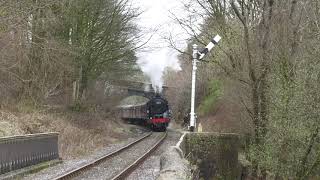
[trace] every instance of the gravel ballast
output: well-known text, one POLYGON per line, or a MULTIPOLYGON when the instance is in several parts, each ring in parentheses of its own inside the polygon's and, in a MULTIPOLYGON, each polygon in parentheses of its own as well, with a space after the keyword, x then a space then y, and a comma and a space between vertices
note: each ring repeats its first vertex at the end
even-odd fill
POLYGON ((177 131, 170 129, 168 129, 168 133, 167 137, 161 146, 140 166, 133 172, 130 175, 127 179, 130 180, 155 180, 160 174, 160 168, 161 170, 160 161, 161 155, 172 146, 175 146, 181 136, 181 133, 177 131))
POLYGON ((80 180, 81 178, 82 180, 93 179, 100 180, 111 179, 126 168, 128 166, 138 159, 157 142, 163 135, 163 133, 154 133, 146 139, 138 143, 122 152, 118 155, 107 160, 78 176, 74 179, 80 180))
POLYGON ((20 179, 27 180, 47 180, 52 179, 68 171, 70 171, 82 165, 84 165, 96 159, 112 152, 126 145, 131 143, 140 138, 148 133, 150 133, 143 130, 138 130, 136 136, 130 138, 125 141, 119 143, 113 144, 111 144, 106 147, 102 149, 97 151, 91 155, 89 156, 77 159, 69 160, 64 160, 63 163, 57 165, 43 170, 37 173, 25 175, 25 176, 20 179))
MULTIPOLYGON (((127 166, 133 162, 140 156, 146 152, 160 137, 156 138, 153 137, 158 136, 163 133, 154 133, 148 140, 136 145, 132 150, 123 152, 120 158, 110 159, 89 170, 74 179, 109 179, 121 171, 127 166)), ((174 130, 168 129, 168 133, 167 137, 164 141, 161 146, 134 171, 131 173, 127 179, 132 180, 154 180, 159 177, 161 168, 160 163, 161 155, 172 146, 175 146, 181 136, 180 132, 174 130)), ((66 172, 76 168, 81 165, 83 165, 97 158, 114 151, 136 140, 147 134, 145 131, 140 133, 140 135, 129 139, 125 142, 120 143, 111 145, 102 150, 101 150, 86 158, 81 159, 71 160, 65 161, 57 166, 46 169, 36 174, 31 174, 22 178, 25 179, 39 180, 48 179, 52 179, 66 172)))

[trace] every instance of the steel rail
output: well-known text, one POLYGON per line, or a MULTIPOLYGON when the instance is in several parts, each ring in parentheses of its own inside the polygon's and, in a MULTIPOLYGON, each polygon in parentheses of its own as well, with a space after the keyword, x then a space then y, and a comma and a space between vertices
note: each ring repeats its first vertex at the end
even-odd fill
POLYGON ((117 175, 112 178, 112 180, 121 180, 126 178, 127 177, 149 157, 163 142, 167 135, 167 132, 165 132, 163 136, 154 144, 154 146, 150 149, 138 159, 133 163, 117 175))
POLYGON ((153 133, 151 132, 146 135, 131 143, 130 143, 123 147, 119 149, 105 155, 99 158, 88 163, 77 168, 67 172, 59 176, 54 178, 53 180, 59 180, 68 179, 74 177, 82 172, 87 170, 95 166, 112 157, 133 146, 134 145, 150 136, 153 133))

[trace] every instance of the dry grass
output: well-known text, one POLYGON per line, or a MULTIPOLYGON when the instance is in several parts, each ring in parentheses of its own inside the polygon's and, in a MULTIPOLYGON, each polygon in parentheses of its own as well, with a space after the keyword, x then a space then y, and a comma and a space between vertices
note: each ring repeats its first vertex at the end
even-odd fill
POLYGON ((23 130, 19 128, 19 124, 17 121, 18 117, 12 113, 8 111, 1 111, 0 109, 0 136, 8 136, 20 134, 23 134, 23 130))
POLYGON ((244 95, 248 90, 244 88, 236 82, 227 79, 223 79, 223 92, 221 96, 217 100, 214 105, 208 113, 199 117, 199 122, 201 122, 204 131, 211 132, 234 133, 243 134, 247 134, 251 132, 253 128, 250 118, 246 109, 243 103, 244 101, 248 105, 247 101, 244 97, 244 95))
POLYGON ((233 102, 227 101, 226 99, 222 99, 217 102, 216 106, 211 112, 204 116, 199 117, 198 121, 202 124, 203 130, 203 131, 210 132, 233 133, 245 134, 250 132, 252 128, 250 124, 249 117, 246 117, 245 114, 246 111, 237 104, 233 102))
POLYGON ((65 159, 69 159, 89 154, 94 150, 104 147, 109 144, 120 140, 127 139, 130 135, 130 133, 125 125, 115 118, 110 118, 112 115, 102 112, 94 112, 76 113, 63 109, 56 109, 54 110, 50 109, 33 110, 26 108, 29 111, 24 111, 0 110, 0 136, 5 136, 27 134, 46 132, 59 132, 59 144, 60 156, 65 159))

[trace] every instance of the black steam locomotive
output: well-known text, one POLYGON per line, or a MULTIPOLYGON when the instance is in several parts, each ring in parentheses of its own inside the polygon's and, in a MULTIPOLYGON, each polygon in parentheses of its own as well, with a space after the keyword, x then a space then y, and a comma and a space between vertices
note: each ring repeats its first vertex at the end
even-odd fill
POLYGON ((160 95, 156 94, 153 98, 150 99, 147 103, 139 105, 133 106, 122 106, 120 109, 120 117, 125 120, 126 120, 140 124, 146 125, 150 127, 154 130, 161 131, 165 131, 169 124, 170 120, 170 113, 171 113, 169 108, 168 101, 160 95))

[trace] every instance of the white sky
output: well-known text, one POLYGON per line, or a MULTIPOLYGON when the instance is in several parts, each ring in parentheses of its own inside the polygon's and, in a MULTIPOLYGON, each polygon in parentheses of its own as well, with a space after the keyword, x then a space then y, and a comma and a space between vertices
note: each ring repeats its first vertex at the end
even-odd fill
POLYGON ((162 80, 162 75, 165 69, 169 67, 175 70, 181 70, 179 63, 177 58, 178 52, 168 47, 169 46, 163 38, 163 36, 167 36, 171 33, 175 38, 176 41, 183 42, 180 46, 181 48, 186 47, 186 41, 183 40, 188 38, 188 37, 184 30, 169 17, 171 16, 170 12, 171 12, 180 16, 183 16, 182 4, 181 4, 180 0, 132 0, 135 6, 138 6, 143 12, 139 19, 138 23, 144 34, 147 34, 146 38, 150 37, 153 34, 152 38, 147 45, 147 50, 143 51, 138 54, 138 63, 145 74, 148 75, 153 85, 159 86, 161 87, 163 83, 162 80))

